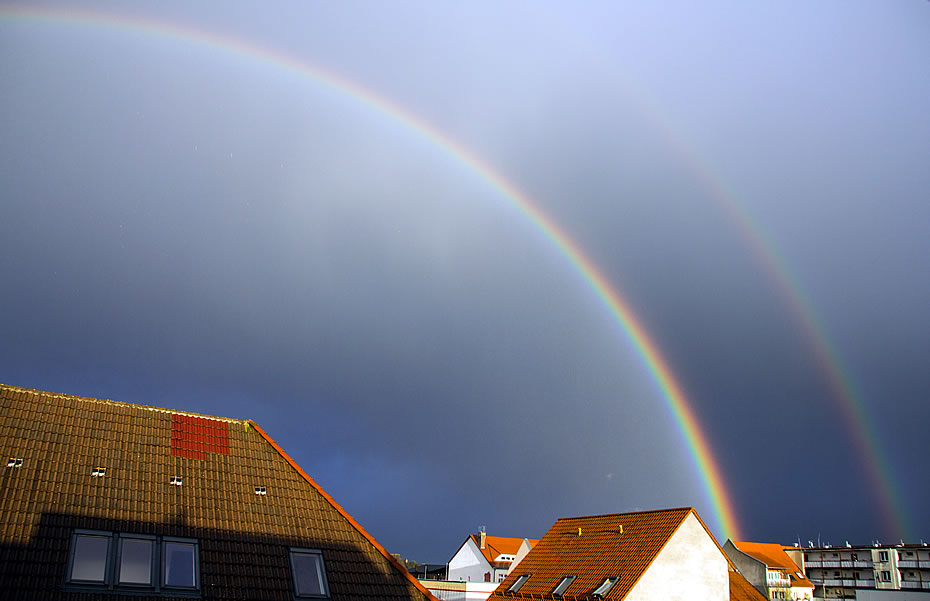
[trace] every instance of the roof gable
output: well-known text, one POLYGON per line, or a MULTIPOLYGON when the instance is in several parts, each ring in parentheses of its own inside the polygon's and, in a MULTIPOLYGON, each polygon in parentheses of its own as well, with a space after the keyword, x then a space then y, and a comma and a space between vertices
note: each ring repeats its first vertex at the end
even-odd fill
POLYGON ((693 509, 689 507, 665 510, 573 518, 564 518, 557 521, 521 562, 518 567, 498 588, 493 597, 505 598, 504 594, 521 574, 533 574, 521 588, 518 594, 549 597, 560 581, 567 576, 577 577, 564 593, 568 597, 587 596, 609 577, 620 577, 606 596, 610 599, 621 599, 626 596, 693 509))
POLYGON ((472 534, 468 537, 475 545, 479 551, 489 563, 493 564, 500 555, 505 555, 516 556, 524 540, 528 541, 531 546, 535 545, 538 541, 534 539, 514 538, 510 537, 490 536, 485 536, 485 546, 482 550, 480 546, 480 536, 472 534))
POLYGON ((764 564, 770 569, 784 570, 790 574, 791 586, 798 587, 813 588, 813 584, 803 576, 801 570, 785 551, 782 545, 771 543, 740 542, 732 541, 734 547, 745 554, 764 564), (797 574, 801 574, 800 579, 797 574))

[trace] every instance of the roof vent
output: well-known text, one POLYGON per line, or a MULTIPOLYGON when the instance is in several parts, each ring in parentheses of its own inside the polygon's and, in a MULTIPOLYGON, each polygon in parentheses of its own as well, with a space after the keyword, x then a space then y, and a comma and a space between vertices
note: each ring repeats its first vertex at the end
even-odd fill
POLYGON ((21 468, 23 464, 23 458, 15 458, 11 457, 8 462, 7 467, 14 468, 21 468))
POLYGON ((255 494, 258 495, 263 495, 263 496, 267 494, 266 488, 264 487, 254 487, 255 494))
POLYGON ((94 467, 91 475, 94 477, 102 477, 106 475, 106 468, 104 467, 94 467))
POLYGON ((181 486, 183 482, 181 477, 179 476, 171 476, 169 482, 172 485, 181 486))

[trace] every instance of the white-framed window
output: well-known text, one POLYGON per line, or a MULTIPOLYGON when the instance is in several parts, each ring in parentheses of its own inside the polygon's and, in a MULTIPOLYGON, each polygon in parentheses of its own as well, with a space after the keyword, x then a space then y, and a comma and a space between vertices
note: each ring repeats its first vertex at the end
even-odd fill
POLYGON ((553 596, 559 596, 563 594, 576 578, 575 576, 565 576, 559 583, 555 588, 552 593, 553 596))
POLYGON ((76 529, 72 534, 66 574, 66 588, 73 590, 88 590, 137 591, 171 596, 195 594, 200 590, 199 569, 199 542, 194 539, 138 534, 76 529))
POLYGON ((881 581, 886 582, 890 582, 891 580, 891 575, 890 571, 881 571, 881 581))
POLYGON ((616 583, 620 579, 615 576, 606 578, 591 594, 596 597, 604 597, 616 583))
POLYGON ((322 551, 315 549, 292 548, 289 550, 295 596, 299 598, 325 598, 329 597, 328 585, 322 551))
POLYGON ((516 593, 526 582, 531 576, 531 574, 521 574, 517 579, 507 590, 508 593, 516 593))
POLYGON ((879 554, 879 561, 882 562, 887 562, 888 560, 888 552, 886 551, 880 551, 879 554))

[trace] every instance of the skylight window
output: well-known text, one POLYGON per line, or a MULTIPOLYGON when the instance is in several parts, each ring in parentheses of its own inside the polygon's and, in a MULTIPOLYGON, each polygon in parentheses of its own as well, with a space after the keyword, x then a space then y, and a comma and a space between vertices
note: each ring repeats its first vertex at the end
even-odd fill
POLYGON ((23 458, 17 458, 11 457, 8 462, 7 467, 14 468, 21 468, 23 464, 23 458))
POLYGON ((518 592, 520 588, 524 585, 531 576, 531 574, 521 574, 517 579, 508 589, 507 593, 514 593, 518 592))
POLYGON ((266 488, 264 487, 255 487, 254 490, 256 495, 266 495, 267 493, 266 488))
POLYGON ((329 596, 325 567, 321 551, 317 550, 291 548, 290 556, 295 595, 300 598, 321 598, 329 596))
POLYGON ((166 538, 163 545, 163 573, 162 586, 176 588, 195 589, 199 587, 198 558, 197 542, 166 538))
POLYGON ((592 592, 592 596, 599 597, 605 596, 616 583, 620 579, 617 577, 607 577, 603 583, 592 592))
POLYGON ((563 594, 567 589, 572 584, 576 577, 574 576, 565 576, 560 582, 553 591, 552 594, 554 596, 559 596, 563 594))
POLYGON ((182 477, 178 476, 171 476, 168 482, 172 485, 181 486, 183 483, 182 477))
POLYGON ((91 475, 94 477, 102 477, 106 475, 106 468, 104 467, 94 467, 91 475))
POLYGON ((164 596, 189 596, 200 589, 199 556, 199 542, 195 539, 191 539, 141 534, 129 534, 88 530, 75 530, 72 537, 68 563, 66 590, 85 590, 95 586, 108 591, 123 591, 135 594, 142 592, 164 596))
POLYGON ((104 584, 106 579, 108 559, 111 536, 92 534, 77 534, 73 537, 70 576, 71 582, 104 584))
POLYGON ((118 582, 122 584, 137 585, 152 585, 152 574, 153 565, 152 558, 155 539, 120 538, 120 553, 118 582))

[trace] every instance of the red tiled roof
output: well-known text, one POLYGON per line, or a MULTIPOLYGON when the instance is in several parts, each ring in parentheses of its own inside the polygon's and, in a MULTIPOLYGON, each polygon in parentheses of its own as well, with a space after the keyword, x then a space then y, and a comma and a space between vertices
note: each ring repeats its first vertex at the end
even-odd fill
POLYGON ((586 597, 608 577, 620 577, 607 595, 606 599, 621 599, 626 596, 687 517, 693 511, 692 507, 664 510, 562 519, 558 520, 492 595, 491 599, 501 600, 517 598, 552 598, 551 594, 563 577, 573 574, 576 578, 566 591, 562 598, 586 597), (505 593, 521 574, 532 574, 516 595, 505 593))
MULTIPOLYGON (((481 550, 480 543, 480 536, 474 534, 469 536, 485 557, 489 563, 494 564, 497 557, 502 554, 509 555, 516 555, 524 539, 520 538, 493 536, 485 536, 485 548, 481 550)), ((536 539, 527 539, 531 547, 535 545, 539 541, 536 539)))
POLYGON ((813 588, 813 584, 804 577, 800 569, 785 551, 783 545, 770 543, 741 542, 733 541, 733 545, 739 550, 765 564, 770 568, 783 570, 789 573, 792 586, 813 588), (796 575, 801 574, 801 579, 796 575))
POLYGON ((730 601, 767 601, 766 597, 754 587, 739 573, 735 571, 729 571, 729 578, 730 601))
POLYGON ((87 597, 62 590, 71 535, 76 528, 127 533, 195 538, 199 541, 202 598, 293 599, 288 547, 319 549, 323 555, 332 600, 379 599, 399 601, 436 600, 255 423, 132 404, 31 390, 0 384, 0 451, 23 460, 22 467, 1 472, 3 494, 0 509, 0 591, 18 590, 24 599, 74 599, 87 597), (171 486, 169 477, 183 480, 183 486, 171 486), (105 476, 96 475, 98 466, 105 468, 105 476))

